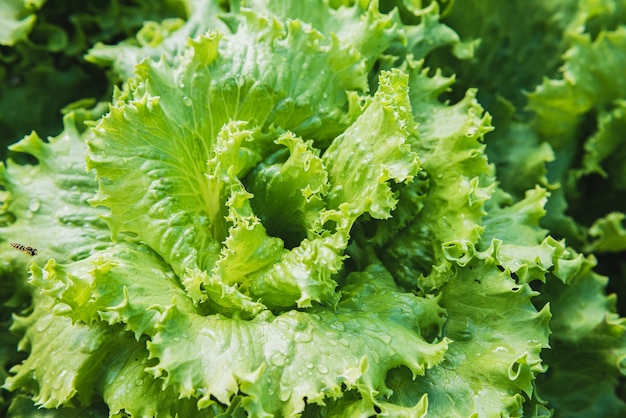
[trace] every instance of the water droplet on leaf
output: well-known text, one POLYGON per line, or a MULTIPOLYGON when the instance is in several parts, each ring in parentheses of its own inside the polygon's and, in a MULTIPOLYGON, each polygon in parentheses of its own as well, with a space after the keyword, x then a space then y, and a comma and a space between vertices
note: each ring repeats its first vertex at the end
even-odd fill
POLYGON ((280 353, 274 353, 270 358, 271 363, 278 367, 281 367, 285 365, 285 357, 280 353))
POLYGON ((388 334, 385 333, 381 333, 377 335, 380 340, 382 341, 386 344, 390 344, 392 340, 391 336, 388 334))
POLYGON ((38 198, 34 198, 29 202, 28 209, 28 210, 32 212, 36 212, 40 209, 41 203, 39 199, 38 198))
POLYGON ((53 317, 53 315, 46 315, 37 321, 36 328, 38 332, 44 332, 49 326, 52 321, 53 317))

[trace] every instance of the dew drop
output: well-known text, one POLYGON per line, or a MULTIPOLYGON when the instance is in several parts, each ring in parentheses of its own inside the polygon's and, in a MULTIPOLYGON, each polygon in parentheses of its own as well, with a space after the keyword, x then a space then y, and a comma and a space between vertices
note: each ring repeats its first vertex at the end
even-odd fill
POLYGON ((283 402, 285 402, 289 400, 291 396, 292 392, 291 386, 285 386, 281 385, 280 388, 279 399, 283 402))
POLYGON ((137 379, 135 382, 136 386, 142 386, 144 384, 144 380, 142 379, 137 379))
POLYGON ((328 369, 328 368, 323 365, 319 365, 317 368, 318 371, 322 374, 327 374, 329 370, 328 369))
POLYGON ((350 344, 348 340, 344 338, 341 338, 339 341, 340 344, 345 347, 349 347, 350 344))
POLYGON ((49 326, 52 321, 53 317, 52 315, 48 315, 43 317, 38 321, 37 320, 36 328, 38 332, 42 332, 46 330, 49 326))
POLYGON ((39 199, 38 198, 34 198, 29 202, 28 209, 28 210, 32 212, 36 212, 40 209, 41 203, 39 199))
POLYGON ((335 322, 331 324, 330 327, 338 331, 345 331, 345 327, 343 323, 339 322, 335 322))
POLYGON ((476 327, 470 319, 467 319, 465 326, 465 328, 463 329, 458 333, 457 340, 462 341, 470 341, 474 339, 478 331, 476 327))
POLYGON ((294 329, 297 331, 302 331, 306 330, 308 325, 306 321, 300 321, 296 322, 294 329))
POLYGON ((281 367, 285 365, 285 359, 283 355, 279 353, 275 353, 271 355, 270 359, 271 363, 278 367, 281 367))
POLYGON ((380 333, 379 335, 378 333, 378 338, 386 344, 390 344, 392 341, 392 339, 390 335, 385 333, 380 333))
POLYGON ((306 362, 305 365, 306 368, 311 369, 312 369, 314 365, 312 365, 314 364, 310 362, 306 362))
POLYGON ((184 105, 188 107, 191 107, 193 105, 193 101, 190 97, 186 96, 183 96, 182 100, 184 105))
POLYGON ((55 390, 60 390, 63 386, 64 380, 67 373, 67 370, 62 370, 54 380, 52 384, 52 388, 55 390))
POLYGON ((96 338, 97 339, 86 339, 82 340, 78 348, 79 352, 87 354, 95 353, 93 352, 97 351, 101 344, 100 340, 96 338))
POLYGON ((72 311, 72 307, 64 303, 58 303, 53 307, 53 312, 57 315, 63 315, 68 313, 72 311))

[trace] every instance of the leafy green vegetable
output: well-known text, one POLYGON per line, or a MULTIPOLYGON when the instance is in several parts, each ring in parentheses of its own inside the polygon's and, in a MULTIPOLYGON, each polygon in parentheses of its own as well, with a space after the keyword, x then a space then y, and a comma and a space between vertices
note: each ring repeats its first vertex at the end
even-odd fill
MULTIPOLYGON (((415 417, 572 416, 623 416, 626 326, 612 289, 623 290, 618 260, 626 247, 623 219, 624 154, 620 145, 626 99, 618 73, 624 61, 624 5, 617 1, 527 2, 522 10, 498 2, 330 1, 251 0, 233 1, 199 0, 125 3, 113 1, 89 15, 92 5, 12 4, 0 40, 13 60, 3 58, 3 89, 13 93, 12 112, 18 112, 6 142, 36 128, 8 149, 8 160, 0 168, 0 299, 1 411, 8 416, 176 417, 369 416, 415 417), (55 80, 57 59, 64 59, 66 74, 109 74, 94 85, 51 97, 37 77, 23 77, 20 88, 42 96, 41 105, 64 130, 44 141, 40 137, 55 132, 25 108, 30 99, 11 86, 17 71, 35 61, 55 80), (21 244, 38 250, 33 256, 15 249, 21 244)), ((81 86, 80 77, 73 75, 66 86, 81 86)), ((2 124, 12 119, 2 110, 2 124)))
POLYGON ((2 158, 6 158, 6 147, 35 129, 42 137, 58 135, 63 129, 60 113, 66 113, 65 108, 73 101, 109 99, 112 87, 103 70, 87 62, 82 56, 98 42, 115 42, 134 35, 146 19, 152 21, 185 16, 187 8, 182 0, 142 1, 127 2, 120 0, 71 0, 60 2, 41 0, 7 0, 0 5, 0 107, 0 142, 2 146, 2 158))

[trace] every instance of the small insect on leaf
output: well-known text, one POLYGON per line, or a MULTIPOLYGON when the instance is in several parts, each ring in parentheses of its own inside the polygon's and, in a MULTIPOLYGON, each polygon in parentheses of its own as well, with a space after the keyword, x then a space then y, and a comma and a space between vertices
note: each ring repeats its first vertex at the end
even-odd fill
POLYGON ((35 256, 37 253, 37 249, 29 246, 25 246, 21 244, 13 242, 9 244, 14 248, 27 254, 31 256, 35 256))

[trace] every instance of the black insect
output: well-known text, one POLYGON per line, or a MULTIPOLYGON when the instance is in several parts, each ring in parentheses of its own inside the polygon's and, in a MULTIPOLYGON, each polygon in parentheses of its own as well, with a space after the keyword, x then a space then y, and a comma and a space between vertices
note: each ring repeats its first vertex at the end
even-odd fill
POLYGON ((21 251, 29 255, 34 256, 37 254, 37 249, 29 246, 25 246, 21 244, 13 242, 9 244, 16 249, 21 251))

